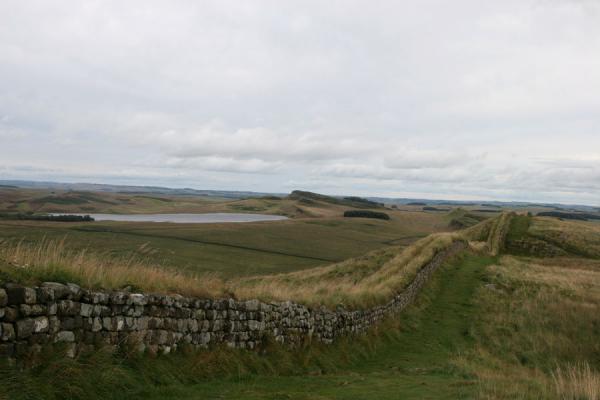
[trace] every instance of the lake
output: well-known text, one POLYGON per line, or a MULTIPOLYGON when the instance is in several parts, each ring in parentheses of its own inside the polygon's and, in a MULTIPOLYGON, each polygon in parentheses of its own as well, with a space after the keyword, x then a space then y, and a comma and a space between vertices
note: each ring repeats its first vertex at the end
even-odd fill
MULTIPOLYGON (((89 215, 97 221, 116 221, 139 222, 160 222, 183 223, 236 223, 249 222, 272 221, 284 220, 289 218, 284 216, 274 215, 236 213, 208 213, 194 214, 190 213, 166 214, 74 214, 68 213, 71 215, 89 215)), ((55 213, 54 215, 64 215, 55 213)))

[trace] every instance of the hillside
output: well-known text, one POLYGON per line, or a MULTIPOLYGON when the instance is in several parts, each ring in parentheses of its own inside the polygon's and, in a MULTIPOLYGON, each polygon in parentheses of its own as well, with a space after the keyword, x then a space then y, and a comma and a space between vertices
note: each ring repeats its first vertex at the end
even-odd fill
POLYGON ((185 352, 154 358, 123 353, 95 353, 70 360, 54 355, 52 361, 68 369, 81 391, 73 391, 49 364, 22 372, 4 366, 0 380, 12 400, 34 398, 19 390, 26 382, 47 398, 59 398, 67 392, 70 398, 103 398, 110 392, 112 398, 198 398, 198 393, 234 399, 279 398, 284 387, 287 398, 370 399, 376 386, 378 399, 396 399, 400 392, 404 398, 577 399, 597 400, 600 382, 597 326, 600 322, 600 263, 593 257, 600 233, 596 223, 505 213, 458 232, 432 235, 407 247, 393 246, 330 265, 286 274, 209 281, 207 277, 172 279, 162 268, 149 269, 145 280, 135 281, 147 265, 130 265, 123 269, 117 260, 111 265, 96 259, 96 276, 81 268, 60 269, 72 264, 70 256, 52 246, 36 250, 33 258, 24 246, 3 255, 5 271, 19 255, 28 266, 27 274, 10 279, 33 279, 38 271, 72 279, 82 273, 87 282, 106 283, 107 270, 117 286, 125 283, 143 286, 162 281, 162 287, 155 285, 151 290, 174 290, 201 286, 205 295, 218 296, 223 292, 240 298, 293 299, 315 305, 364 307, 376 304, 403 287, 431 256, 455 240, 468 241, 471 250, 447 262, 433 277, 416 304, 398 317, 388 320, 365 336, 340 340, 327 348, 310 342, 297 349, 287 349, 271 343, 257 352, 218 349, 185 352), (561 253, 547 253, 544 247, 518 245, 524 241, 555 246, 561 253), (116 376, 123 387, 117 394, 113 393, 116 376), (50 253, 58 257, 45 264, 50 253), (89 362, 100 368, 89 371, 89 362))
POLYGON ((317 203, 326 203, 356 208, 383 208, 384 204, 376 202, 363 198, 354 196, 348 197, 334 197, 306 191, 295 190, 287 197, 291 199, 297 200, 302 204, 313 205, 317 203))

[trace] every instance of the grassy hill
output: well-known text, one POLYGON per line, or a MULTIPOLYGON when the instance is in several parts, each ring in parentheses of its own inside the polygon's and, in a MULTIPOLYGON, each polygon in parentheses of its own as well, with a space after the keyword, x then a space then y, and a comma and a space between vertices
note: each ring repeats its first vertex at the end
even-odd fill
POLYGON ((298 200, 300 203, 305 204, 326 203, 356 208, 384 208, 383 204, 366 199, 354 196, 339 198, 306 191, 294 190, 288 197, 289 199, 298 200))
MULTIPOLYGON (((453 240, 467 240, 471 250, 451 261, 435 274, 415 305, 397 318, 391 319, 360 338, 341 340, 329 347, 308 343, 296 350, 269 344, 258 352, 242 351, 218 348, 207 351, 184 351, 174 355, 154 359, 123 350, 115 354, 99 352, 71 360, 50 354, 37 368, 20 371, 5 365, 0 372, 0 399, 65 398, 167 398, 190 399, 218 398, 239 399, 428 399, 598 399, 600 395, 600 348, 598 344, 600 320, 600 262, 596 257, 600 234, 598 223, 555 219, 505 213, 461 231, 430 236, 408 246, 389 246, 341 262, 306 270, 258 277, 234 277, 229 280, 212 282, 217 290, 239 290, 239 296, 256 296, 269 298, 293 298, 313 304, 335 304, 341 301, 356 306, 374 304, 402 286, 430 255, 453 240)), ((305 223, 339 228, 343 220, 314 219, 305 223)), ((148 265, 130 265, 122 270, 132 272, 126 279, 132 279, 148 265)), ((168 280, 168 275, 155 275, 155 281, 168 280)), ((386 225, 369 226, 377 232, 386 225)), ((171 287, 181 284, 174 280, 171 287)), ((15 257, 3 257, 9 262, 15 257)))
POLYGON ((71 213, 88 212, 123 213, 242 212, 287 215, 291 220, 272 223, 214 224, 185 224, 121 222, 65 223, 0 220, 0 238, 18 240, 34 245, 44 239, 59 241, 66 237, 69 248, 80 251, 91 249, 108 257, 127 258, 152 258, 152 264, 158 264, 189 273, 215 273, 224 277, 256 275, 300 270, 342 261, 390 245, 405 246, 433 232, 450 230, 445 214, 440 214, 386 210, 391 220, 383 221, 361 218, 342 218, 346 210, 354 210, 350 204, 370 204, 355 199, 343 200, 310 193, 310 203, 303 197, 280 198, 272 196, 234 200, 197 197, 129 194, 106 192, 57 191, 21 189, 0 189, 0 212, 52 212, 71 213))

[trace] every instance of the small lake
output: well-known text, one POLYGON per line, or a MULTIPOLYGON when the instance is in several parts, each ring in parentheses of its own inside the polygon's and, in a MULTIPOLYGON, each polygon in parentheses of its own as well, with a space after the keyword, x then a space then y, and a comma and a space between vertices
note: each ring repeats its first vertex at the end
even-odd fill
MULTIPOLYGON (((239 213, 191 213, 187 214, 183 213, 173 214, 74 214, 68 213, 71 215, 89 215, 96 221, 116 221, 139 222, 160 222, 183 223, 236 223, 249 222, 272 221, 285 220, 289 218, 278 215, 251 214, 239 213)), ((59 212, 53 215, 61 215, 59 212)))

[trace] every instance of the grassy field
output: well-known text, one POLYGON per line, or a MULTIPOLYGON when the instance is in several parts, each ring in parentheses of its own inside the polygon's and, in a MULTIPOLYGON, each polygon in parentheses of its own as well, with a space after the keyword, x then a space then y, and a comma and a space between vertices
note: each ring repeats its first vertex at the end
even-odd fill
POLYGON ((226 277, 242 275, 251 275, 293 271, 337 262, 366 253, 372 250, 391 245, 407 245, 430 233, 449 229, 446 217, 422 213, 394 212, 390 221, 384 221, 359 218, 345 219, 340 217, 295 219, 285 221, 237 224, 186 224, 111 222, 73 223, 31 221, 0 221, 0 239, 23 239, 28 242, 37 242, 43 239, 58 240, 66 237, 69 247, 103 253, 112 257, 151 257, 153 263, 173 267, 195 273, 214 272, 226 277))
MULTIPOLYGON (((389 320, 362 337, 340 340, 331 346, 312 345, 298 349, 286 349, 270 343, 258 353, 217 348, 210 351, 187 351, 154 359, 130 352, 126 347, 111 355, 101 351, 69 361, 54 354, 36 367, 22 372, 5 365, 0 372, 0 399, 66 398, 291 399, 466 399, 600 399, 600 262, 595 257, 600 224, 507 214, 460 232, 434 235, 405 246, 423 234, 419 229, 444 229, 456 215, 400 212, 392 214, 392 221, 331 218, 289 220, 282 223, 247 224, 231 227, 218 225, 165 227, 157 224, 67 224, 35 222, 5 223, 13 229, 35 234, 34 242, 44 235, 41 228, 77 232, 76 248, 85 245, 85 235, 107 235, 106 238, 145 238, 132 259, 131 250, 121 253, 126 258, 100 257, 93 253, 83 256, 76 249, 66 258, 86 257, 80 266, 101 283, 113 278, 116 287, 143 273, 161 291, 181 287, 213 287, 208 296, 239 289, 241 295, 274 298, 284 297, 325 304, 358 299, 356 306, 372 304, 400 289, 432 254, 454 240, 468 240, 472 249, 437 272, 416 303, 398 318, 389 320), (327 236, 325 232, 336 233, 331 243, 346 239, 349 248, 365 242, 373 244, 373 252, 321 268, 297 267, 270 272, 287 272, 255 278, 233 270, 224 283, 220 278, 206 275, 197 282, 188 280, 189 266, 176 274, 160 265, 137 264, 136 257, 145 254, 156 257, 157 251, 146 239, 179 241, 196 244, 208 237, 228 240, 226 248, 253 251, 272 242, 256 236, 271 235, 273 243, 283 237, 278 253, 304 250, 304 256, 319 258, 318 235, 327 236), (560 256, 542 258, 531 251, 544 248, 540 243, 560 249, 560 256), (395 236, 410 224, 406 218, 413 218, 414 231, 403 231, 407 236, 395 236), (515 245, 525 241, 527 252, 515 245), (89 273, 89 265, 96 265, 98 269, 89 273)), ((45 252, 56 251, 57 262, 50 262, 46 272, 55 274, 68 251, 52 245, 45 252)), ((38 261, 25 249, 20 260, 33 265, 49 257, 41 250, 38 261)), ((3 262, 19 258, 11 244, 3 262)), ((103 244, 94 237, 96 246, 104 251, 114 245, 108 241, 103 244)))
POLYGON ((390 320, 365 336, 351 340, 341 340, 331 346, 314 345, 295 350, 284 349, 274 345, 268 345, 266 351, 260 353, 218 349, 214 351, 177 355, 150 360, 122 352, 117 355, 95 354, 89 359, 65 360, 57 357, 35 369, 16 374, 9 368, 0 372, 0 382, 12 399, 54 398, 130 398, 159 399, 166 398, 197 399, 371 399, 376 394, 377 399, 397 399, 399 395, 408 399, 445 399, 472 398, 476 385, 474 376, 465 374, 454 365, 452 355, 467 349, 474 340, 468 336, 473 295, 481 281, 483 268, 490 263, 490 259, 472 256, 447 265, 426 290, 419 303, 399 320, 390 320), (24 391, 20 387, 30 388, 30 392, 24 391))
POLYGON ((511 252, 523 255, 542 256, 576 256, 592 258, 600 258, 600 222, 560 220, 556 218, 542 217, 531 217, 520 215, 513 219, 508 237, 507 244, 511 252))
POLYGON ((306 304, 317 306, 324 304, 333 307, 338 303, 354 308, 386 303, 393 295, 406 287, 414 278, 419 270, 439 252, 449 247, 454 243, 463 239, 460 234, 445 233, 431 235, 404 249, 399 247, 389 247, 332 265, 291 273, 248 278, 234 280, 230 285, 231 291, 241 298, 257 298, 284 301, 290 299, 306 304))
POLYGON ((495 258, 472 254, 448 263, 436 274, 417 302, 398 319, 387 321, 365 336, 351 340, 341 340, 329 347, 313 345, 293 351, 269 344, 262 352, 235 351, 224 349, 180 354, 152 359, 122 351, 115 356, 100 352, 74 360, 56 358, 33 369, 17 373, 6 366, 0 375, 0 383, 5 390, 5 398, 16 399, 113 398, 176 399, 399 399, 577 399, 598 400, 600 393, 600 350, 597 339, 600 322, 600 264, 595 260, 564 259, 540 260, 510 256, 495 258))
POLYGON ((141 291, 176 293, 191 296, 204 296, 213 297, 234 296, 241 299, 292 300, 314 306, 326 305, 331 306, 341 303, 351 307, 362 307, 385 303, 396 293, 408 285, 420 269, 438 253, 458 241, 465 241, 460 233, 444 233, 430 235, 405 248, 401 246, 390 246, 343 262, 296 272, 246 277, 231 277, 227 279, 215 274, 191 274, 176 268, 169 269, 132 258, 104 257, 100 255, 66 248, 64 241, 56 242, 45 239, 34 245, 21 242, 0 243, 0 281, 19 282, 34 285, 44 281, 74 282, 89 288, 118 289, 129 286, 141 291))

